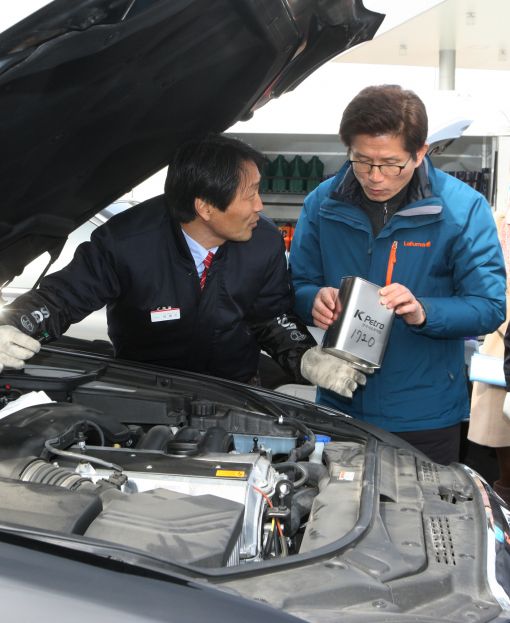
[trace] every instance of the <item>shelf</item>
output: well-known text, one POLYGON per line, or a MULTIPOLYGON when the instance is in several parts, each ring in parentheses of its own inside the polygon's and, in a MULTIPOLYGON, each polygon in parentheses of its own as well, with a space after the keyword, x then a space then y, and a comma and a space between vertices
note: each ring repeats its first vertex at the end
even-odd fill
POLYGON ((273 205, 269 206, 265 206, 263 213, 272 220, 277 221, 296 222, 299 216, 301 210, 301 206, 276 206, 273 205))
POLYGON ((261 193, 261 197, 263 201, 264 205, 299 205, 301 206, 307 193, 300 193, 282 192, 280 193, 261 193))
POLYGON ((260 195, 264 205, 264 214, 270 218, 277 221, 297 221, 306 195, 305 193, 280 193, 264 193, 260 195))

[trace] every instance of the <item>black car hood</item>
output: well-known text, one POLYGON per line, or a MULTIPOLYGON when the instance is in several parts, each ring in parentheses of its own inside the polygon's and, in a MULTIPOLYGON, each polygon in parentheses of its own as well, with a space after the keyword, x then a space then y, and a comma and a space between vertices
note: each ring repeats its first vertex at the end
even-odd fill
POLYGON ((45 250, 56 256, 70 231, 167 163, 176 145, 192 136, 212 131, 223 131, 272 98, 294 87, 318 66, 353 45, 372 38, 385 16, 366 10, 360 0, 73 0, 56 0, 0 35, 0 114, 4 151, 0 167, 0 286, 21 272, 26 264, 45 250))

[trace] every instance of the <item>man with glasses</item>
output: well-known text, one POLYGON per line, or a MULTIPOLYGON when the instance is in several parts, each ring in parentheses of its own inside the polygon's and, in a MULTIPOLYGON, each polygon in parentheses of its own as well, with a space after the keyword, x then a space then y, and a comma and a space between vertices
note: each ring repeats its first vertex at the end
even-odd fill
POLYGON ((490 334, 505 318, 505 269, 490 207, 483 196, 464 183, 433 167, 427 155, 428 120, 424 104, 414 93, 395 85, 365 87, 347 106, 340 125, 340 137, 348 149, 348 160, 335 177, 324 182, 307 197, 292 240, 290 263, 296 295, 296 310, 307 323, 326 329, 338 317, 337 296, 341 277, 358 276, 381 286, 380 303, 396 313, 381 369, 368 376, 365 387, 356 391, 351 401, 335 392, 333 380, 338 359, 316 347, 303 355, 302 374, 318 387, 318 401, 401 436, 436 461, 445 464, 458 459, 461 421, 470 415, 464 360, 464 336, 490 334))

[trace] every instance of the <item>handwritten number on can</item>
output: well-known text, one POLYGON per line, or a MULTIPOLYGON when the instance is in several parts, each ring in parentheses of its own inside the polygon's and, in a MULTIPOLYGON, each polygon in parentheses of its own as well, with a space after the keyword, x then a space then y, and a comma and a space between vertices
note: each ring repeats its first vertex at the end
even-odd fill
POLYGON ((366 343, 370 347, 374 346, 376 339, 372 336, 368 337, 367 334, 359 329, 355 329, 349 338, 356 343, 366 343))

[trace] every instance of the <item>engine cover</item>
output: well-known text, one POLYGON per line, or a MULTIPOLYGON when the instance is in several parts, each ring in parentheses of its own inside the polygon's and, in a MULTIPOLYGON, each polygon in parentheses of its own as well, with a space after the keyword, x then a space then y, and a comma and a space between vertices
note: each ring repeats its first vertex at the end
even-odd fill
MULTIPOLYGON (((244 516, 241 536, 233 551, 229 565, 256 559, 260 557, 263 513, 266 504, 263 494, 272 494, 276 483, 282 476, 272 467, 270 462, 266 457, 255 454, 210 454, 195 458, 175 457, 156 451, 132 450, 88 447, 87 454, 121 466, 128 479, 121 490, 128 495, 160 489, 164 489, 192 496, 211 495, 242 504, 244 508, 244 516)), ((101 478, 107 478, 111 472, 86 463, 80 465, 77 469, 81 475, 89 477, 95 482, 101 478)))

